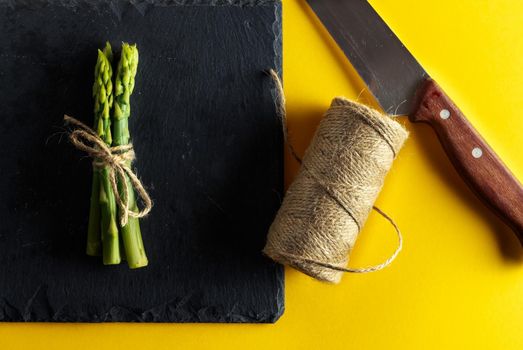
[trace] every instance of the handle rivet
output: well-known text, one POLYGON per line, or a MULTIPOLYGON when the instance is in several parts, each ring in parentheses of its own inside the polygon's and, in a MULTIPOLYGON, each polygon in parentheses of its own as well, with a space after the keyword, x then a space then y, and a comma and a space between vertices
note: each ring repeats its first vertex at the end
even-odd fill
POLYGON ((472 156, 475 158, 479 158, 481 157, 483 153, 481 149, 478 147, 474 147, 476 148, 473 148, 472 152, 472 156))
POLYGON ((441 118, 445 120, 449 118, 451 114, 449 110, 445 109, 442 109, 439 114, 441 118))

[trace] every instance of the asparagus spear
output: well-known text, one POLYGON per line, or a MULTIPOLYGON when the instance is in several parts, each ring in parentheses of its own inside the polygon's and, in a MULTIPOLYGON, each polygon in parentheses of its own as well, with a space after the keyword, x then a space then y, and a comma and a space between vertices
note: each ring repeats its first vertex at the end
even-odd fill
MULTIPOLYGON (((98 59, 95 67, 93 88, 94 108, 94 128, 99 134, 103 134, 102 123, 104 113, 107 117, 113 104, 112 70, 110 62, 112 61, 112 53, 110 44, 108 42, 102 52, 98 51, 98 59)), ((87 255, 96 256, 100 255, 102 250, 100 216, 100 204, 99 200, 100 188, 100 170, 93 168, 92 188, 90 202, 90 208, 86 251, 87 255)))
MULTIPOLYGON (((130 96, 133 92, 138 63, 138 51, 136 45, 130 45, 123 42, 122 49, 121 58, 118 65, 115 83, 115 98, 113 118, 113 146, 120 146, 129 144, 130 135, 128 127, 128 119, 130 116, 130 96)), ((125 249, 126 258, 129 266, 132 269, 146 266, 148 262, 145 252, 141 235, 139 220, 136 218, 129 217, 128 223, 121 228, 122 237, 125 249)), ((126 176, 125 183, 119 180, 118 185, 119 193, 123 198, 123 189, 126 185, 128 189, 129 205, 131 210, 136 212, 138 211, 135 194, 131 186, 129 178, 126 176)))
MULTIPOLYGON (((100 184, 99 191, 99 201, 101 217, 101 233, 103 257, 103 264, 108 265, 119 264, 121 260, 120 252, 115 198, 110 181, 110 167, 105 167, 99 170, 99 180, 100 184)), ((107 43, 104 52, 98 50, 98 59, 100 62, 100 76, 102 80, 107 82, 106 85, 98 83, 99 88, 97 95, 101 101, 107 100, 98 116, 97 134, 108 145, 112 144, 110 108, 113 102, 112 70, 110 61, 112 54, 109 44, 107 43)))

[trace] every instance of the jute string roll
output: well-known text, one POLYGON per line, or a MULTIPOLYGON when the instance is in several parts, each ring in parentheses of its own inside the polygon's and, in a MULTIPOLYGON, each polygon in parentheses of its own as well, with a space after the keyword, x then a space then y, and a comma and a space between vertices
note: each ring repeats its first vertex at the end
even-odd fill
MULTIPOLYGON (((379 270, 390 264, 401 250, 402 244, 401 233, 392 219, 373 205, 383 185, 384 179, 408 135, 407 131, 398 123, 391 118, 361 104, 339 97, 334 99, 319 126, 312 141, 301 162, 300 171, 288 190, 279 211, 269 230, 266 246, 263 251, 267 256, 280 263, 291 266, 319 280, 335 283, 340 281, 343 272, 370 272, 379 270), (373 208, 390 222, 398 234, 398 247, 392 256, 380 265, 364 268, 347 268, 350 253, 363 226, 370 212, 373 208)), ((276 73, 271 71, 280 99, 279 111, 283 119, 284 136, 288 145, 283 92, 281 84, 276 73)), ((300 161, 293 149, 292 154, 300 161)))
POLYGON ((76 127, 69 135, 70 141, 76 148, 85 152, 93 159, 93 168, 100 169, 105 167, 109 167, 109 177, 111 185, 119 210, 121 226, 126 226, 129 217, 136 218, 141 218, 146 216, 152 209, 152 201, 150 197, 137 176, 129 166, 135 158, 135 155, 132 144, 120 146, 110 147, 88 126, 76 119, 64 114, 64 121, 76 127), (129 200, 129 193, 132 189, 126 180, 126 175, 129 179, 130 183, 144 203, 144 208, 138 212, 131 211, 129 200), (117 178, 124 184, 121 197, 118 191, 117 178))

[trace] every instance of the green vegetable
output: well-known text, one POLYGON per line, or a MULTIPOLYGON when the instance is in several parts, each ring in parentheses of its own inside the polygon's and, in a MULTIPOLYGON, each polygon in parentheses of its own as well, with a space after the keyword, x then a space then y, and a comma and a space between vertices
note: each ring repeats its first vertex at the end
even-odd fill
MULTIPOLYGON (((103 264, 108 265, 119 264, 121 261, 119 239, 119 234, 117 220, 116 202, 110 180, 110 167, 106 166, 99 170, 100 185, 99 194, 99 201, 101 217, 101 233, 103 257, 103 264)), ((95 84, 95 90, 96 98, 100 103, 98 106, 98 121, 97 131, 98 135, 107 145, 111 146, 112 142, 110 110, 113 102, 112 69, 110 59, 112 56, 110 46, 107 42, 104 52, 98 50, 98 60, 100 63, 100 67, 98 75, 99 80, 95 84)))
MULTIPOLYGON (((99 255, 103 252, 103 261, 105 265, 119 264, 122 259, 127 260, 130 268, 145 267, 148 263, 142 240, 139 219, 129 217, 126 225, 120 227, 117 214, 118 210, 110 176, 112 169, 108 166, 100 168, 94 166, 91 199, 87 245, 86 251, 88 255, 99 255)), ((138 51, 136 46, 123 43, 121 56, 117 71, 114 88, 112 82, 113 73, 111 65, 113 56, 110 44, 107 42, 103 51, 98 50, 98 57, 95 69, 95 81, 93 86, 94 108, 94 130, 103 142, 112 147, 129 145, 130 139, 128 120, 130 113, 130 96, 133 91, 138 62, 138 51)), ((138 212, 135 194, 129 178, 125 175, 125 179, 117 179, 117 186, 119 195, 123 200, 126 187, 130 211, 138 212)), ((131 160, 126 165, 131 167, 131 160)))
MULTIPOLYGON (((107 42, 103 52, 98 49, 98 56, 95 68, 93 90, 92 94, 94 99, 94 128, 100 136, 103 134, 103 120, 109 117, 109 113, 113 105, 113 96, 112 73, 111 63, 112 59, 111 45, 107 42)), ((101 254, 102 248, 100 218, 101 214, 100 209, 100 171, 93 167, 92 191, 91 192, 86 253, 92 256, 97 256, 101 254)))
MULTIPOLYGON (((138 51, 135 45, 130 45, 123 42, 122 47, 121 58, 117 68, 117 72, 115 80, 115 94, 114 109, 112 121, 113 125, 113 141, 112 146, 120 146, 129 144, 130 136, 128 125, 128 120, 130 116, 130 96, 133 92, 138 63, 138 51)), ((127 224, 120 228, 125 249, 125 255, 129 266, 131 269, 147 266, 148 262, 145 252, 142 239, 139 219, 131 217, 129 217, 127 224)), ((119 179, 118 184, 119 195, 123 198, 124 194, 124 186, 128 187, 129 206, 132 211, 138 212, 135 194, 128 177, 126 175, 125 183, 119 179)), ((126 165, 131 166, 130 162, 126 165)))

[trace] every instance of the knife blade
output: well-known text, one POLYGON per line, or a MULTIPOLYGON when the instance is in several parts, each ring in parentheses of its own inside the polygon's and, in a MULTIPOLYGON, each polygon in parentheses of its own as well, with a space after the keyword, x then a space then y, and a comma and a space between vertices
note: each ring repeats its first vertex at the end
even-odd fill
POLYGON ((384 111, 392 115, 408 115, 410 122, 420 122, 428 124, 433 128, 449 158, 459 174, 475 194, 515 232, 523 246, 523 187, 501 160, 468 121, 459 109, 423 68, 366 0, 307 0, 312 9, 350 61, 384 111))

